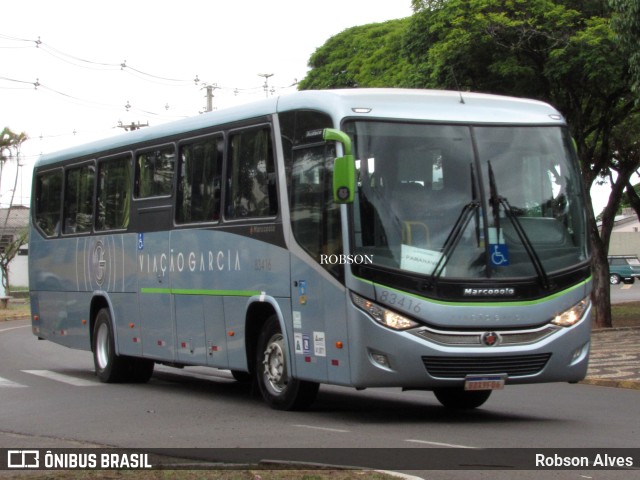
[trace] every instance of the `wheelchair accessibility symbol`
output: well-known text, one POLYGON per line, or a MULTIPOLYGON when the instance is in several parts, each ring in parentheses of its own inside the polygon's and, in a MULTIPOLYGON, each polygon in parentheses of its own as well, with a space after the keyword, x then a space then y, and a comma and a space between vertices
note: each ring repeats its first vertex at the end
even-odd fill
POLYGON ((491 260, 492 266, 509 266, 509 255, 508 248, 506 244, 490 244, 491 260))

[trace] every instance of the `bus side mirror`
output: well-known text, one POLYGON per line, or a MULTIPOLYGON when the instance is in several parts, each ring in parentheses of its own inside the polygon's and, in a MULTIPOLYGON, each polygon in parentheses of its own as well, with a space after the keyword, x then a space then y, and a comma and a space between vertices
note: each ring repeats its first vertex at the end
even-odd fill
POLYGON ((327 128, 323 132, 323 140, 331 140, 339 142, 343 145, 344 156, 336 158, 334 163, 333 178, 333 197, 335 202, 341 204, 353 203, 355 191, 355 161, 351 151, 351 140, 343 131, 327 128))

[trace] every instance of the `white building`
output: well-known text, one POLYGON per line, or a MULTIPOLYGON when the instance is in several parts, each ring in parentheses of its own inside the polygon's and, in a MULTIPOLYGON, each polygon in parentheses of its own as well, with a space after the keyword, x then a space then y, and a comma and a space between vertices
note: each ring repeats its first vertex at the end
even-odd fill
POLYGON ((622 214, 616 217, 611 236, 609 251, 609 255, 635 255, 640 257, 640 221, 634 210, 629 208, 623 210, 622 214))

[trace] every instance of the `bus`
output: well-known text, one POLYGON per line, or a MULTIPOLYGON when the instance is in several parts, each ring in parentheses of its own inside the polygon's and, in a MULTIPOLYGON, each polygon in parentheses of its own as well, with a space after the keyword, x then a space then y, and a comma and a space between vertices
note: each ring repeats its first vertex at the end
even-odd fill
POLYGON ((463 92, 392 89, 355 89, 297 92, 136 131, 42 156, 34 167, 30 235, 30 290, 33 335, 73 348, 91 351, 100 382, 147 382, 157 363, 176 367, 206 366, 230 371, 237 380, 254 382, 268 406, 281 410, 302 409, 313 403, 321 383, 357 388, 388 387, 432 391, 444 407, 467 410, 481 406, 493 392, 509 385, 549 382, 578 382, 586 376, 590 344, 592 280, 584 193, 574 144, 562 114, 547 104, 532 100, 463 92))

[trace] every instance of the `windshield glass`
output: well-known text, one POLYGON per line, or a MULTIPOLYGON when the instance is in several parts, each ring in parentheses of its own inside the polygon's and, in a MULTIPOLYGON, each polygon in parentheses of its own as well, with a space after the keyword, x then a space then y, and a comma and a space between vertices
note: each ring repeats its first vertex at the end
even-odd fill
POLYGON ((345 124, 345 130, 354 140, 354 152, 358 174, 358 190, 354 207, 354 253, 368 255, 376 266, 399 269, 436 278, 487 278, 542 277, 584 262, 587 257, 587 241, 579 174, 570 155, 570 141, 559 127, 522 127, 446 125, 356 121, 345 124))

